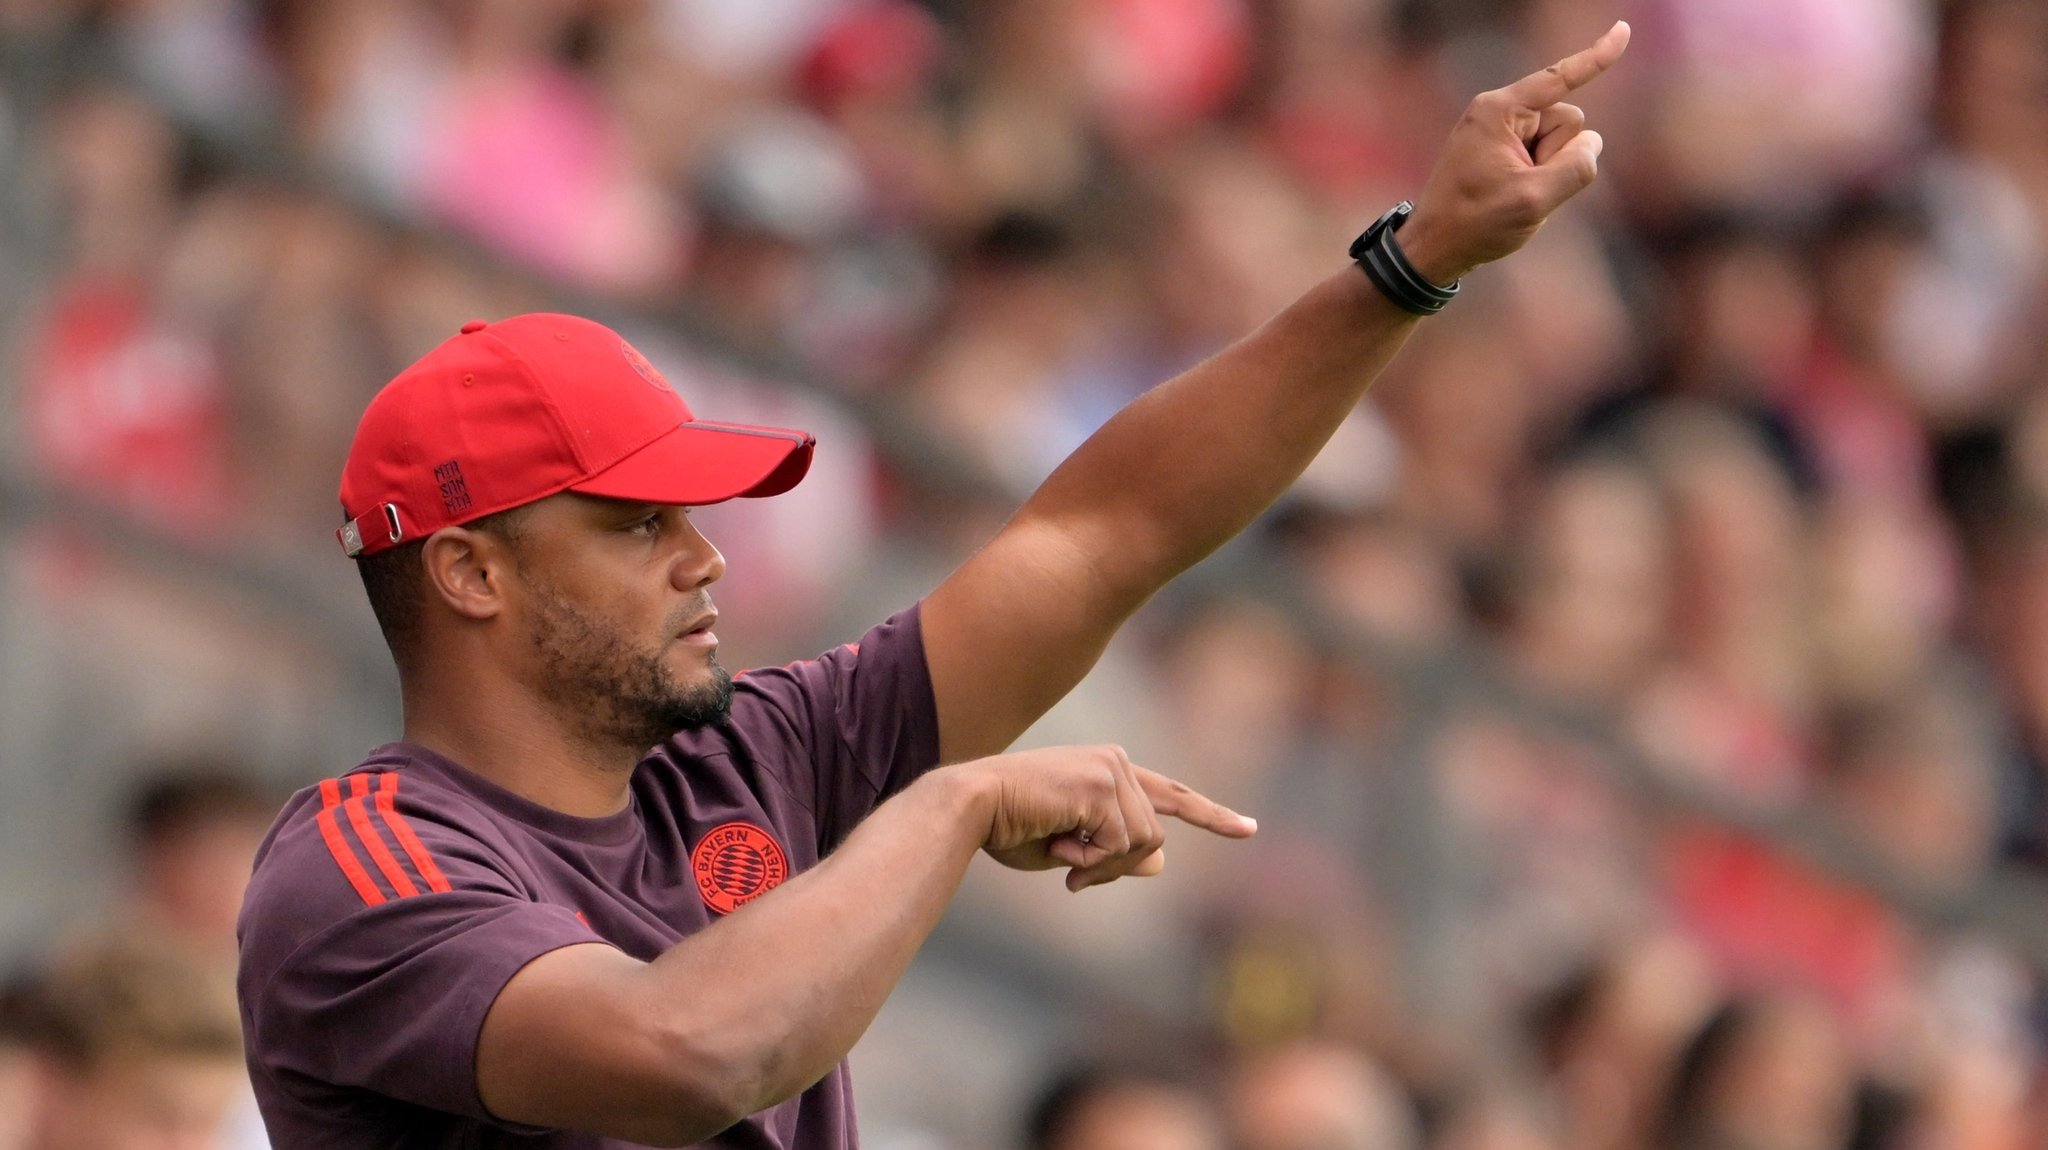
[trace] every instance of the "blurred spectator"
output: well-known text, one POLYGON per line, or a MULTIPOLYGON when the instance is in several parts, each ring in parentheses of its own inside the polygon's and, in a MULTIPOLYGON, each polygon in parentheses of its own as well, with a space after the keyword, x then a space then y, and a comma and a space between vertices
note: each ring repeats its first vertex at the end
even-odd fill
POLYGON ((1311 510, 1296 515, 1290 523, 1290 549, 1297 565, 1311 585, 1321 608, 1365 636, 1419 652, 1447 643, 1462 624, 1463 603, 1452 564, 1435 539, 1414 522, 1386 512, 1327 513, 1311 510))
POLYGON ((1683 936, 1648 931, 1595 958, 1537 1002, 1531 1013, 1531 1044, 1561 1110, 1567 1145, 1585 1150, 1623 1150, 1652 1144, 1665 1094, 1683 1047, 1715 1007, 1714 986, 1704 957, 1683 936))
POLYGON ((127 925, 140 933, 221 962, 224 970, 233 970, 236 918, 256 852, 280 804, 244 772, 214 761, 197 760, 148 772, 133 789, 126 817, 132 880, 133 918, 127 925))
POLYGON ((1740 420, 1705 404, 1675 405, 1652 415, 1645 432, 1652 464, 1671 506, 1676 579, 1670 636, 1673 656, 1644 693, 1637 732, 1662 763, 1755 801, 1779 804, 1796 800, 1808 783, 1810 726, 1815 703, 1806 652, 1804 509, 1791 479, 1760 436, 1740 420))
POLYGON ((1531 511, 1517 524, 1506 596, 1509 619, 1503 644, 1521 679, 1539 690, 1579 704, 1618 710, 1664 658, 1673 608, 1674 579, 1670 514, 1656 487, 1640 468, 1619 460, 1588 459, 1548 475, 1531 511))
POLYGON ((2019 509, 1989 542, 1978 625, 1991 644, 2016 739, 2005 773, 2006 798, 1999 852, 2039 867, 2048 866, 2048 525, 2029 497, 2032 492, 2021 492, 2019 509))
POLYGON ((1397 507, 1415 521, 1428 524, 1457 555, 1476 556, 1499 544, 1508 525, 1509 498, 1534 437, 1537 401, 1523 359, 1512 351, 1511 330, 1482 298, 1448 325, 1423 328, 1411 341, 1411 352, 1379 393, 1400 442, 1403 462, 1397 507))
POLYGON ((26 1150, 193 1150, 220 1144, 232 1103, 247 1087, 231 981, 169 946, 135 937, 110 937, 87 942, 58 956, 35 981, 23 1007, 21 1027, 30 1073, 26 1150))
POLYGON ((1667 834, 1663 862, 1672 914, 1695 937, 1721 979, 1739 987, 1790 987, 1823 1002, 1837 1013, 1830 1023, 1852 1028, 1859 1039, 1880 1033, 1888 1009, 1913 976, 1910 936, 1898 917, 1881 900, 1833 878, 1790 850, 1759 837, 1690 820, 1667 834))
POLYGON ((50 175, 66 211, 67 276, 50 287, 26 369, 22 399, 29 457, 45 477, 179 535, 208 536, 221 523, 229 507, 228 396, 207 315, 170 282, 168 256, 183 220, 176 197, 181 145, 172 127, 143 102, 108 88, 76 93, 59 108, 50 175))
POLYGON ((1930 489, 1928 443, 1911 407, 1910 383, 1904 378, 1901 360, 1916 325, 1900 317, 1905 284, 1917 263, 1926 260, 1930 225, 1921 207, 1906 196, 1856 195, 1835 206, 1825 225, 1817 256, 1819 325, 1812 357, 1785 397, 1788 414, 1813 452, 1821 481, 1835 490, 1895 501, 1922 499, 1930 489))
POLYGON ((2035 228, 2048 218, 2048 132, 2048 94, 2044 94, 2043 79, 2048 66, 2048 15, 2028 0, 1961 0, 1940 7, 1943 25, 1941 87, 1933 116, 1947 143, 1963 156, 1990 168, 2030 199, 2035 228))
POLYGON ((1724 0, 1705 4, 1649 0, 1637 5, 1644 31, 1642 67, 1657 75, 1645 152, 1631 172, 1655 172, 1663 193, 1650 202, 1734 206, 1762 212, 1796 209, 1823 199, 1833 186, 1894 160, 1915 136, 1912 128, 1927 87, 1927 62, 1932 50, 1931 10, 1913 0, 1798 0, 1794 3, 1724 0))
POLYGON ((1430 1141, 1431 1150, 1562 1150, 1571 1144, 1563 1140, 1556 1117, 1526 1084, 1509 1078, 1480 1081, 1465 1088, 1444 1103, 1430 1141))
POLYGON ((1048 1084, 1027 1113, 1024 1143, 1026 1150, 1224 1150, 1229 1145, 1223 1124, 1210 1099, 1189 1083, 1167 1075, 1131 1069, 1083 1066, 1061 1075, 1048 1084))
POLYGON ((1235 1145, 1243 1150, 1420 1150, 1420 1136, 1412 1105, 1399 1083, 1362 1053, 1334 1042, 1303 1041, 1249 1055, 1235 1068, 1226 1095, 1235 1145))
POLYGON ((1850 1134, 1856 1083, 1843 1038, 1824 1009, 1812 999, 1783 995, 1761 995, 1737 999, 1721 1007, 1690 1040, 1682 1054, 1664 1105, 1659 1145, 1675 1150, 1830 1150, 1845 1145, 1850 1134))
POLYGON ((1842 724, 1843 742, 1833 749, 1834 769, 1829 803, 1881 858, 1929 889, 1963 890, 1983 874, 1997 841, 1997 744, 1982 707, 1970 695, 1971 684, 1951 675, 1929 678, 1918 691, 1888 699, 1878 711, 1847 717, 1842 724))
POLYGON ((28 1007, 31 981, 25 976, 16 975, 0 986, 0 1150, 25 1150, 28 1144, 31 1100, 35 1084, 29 1040, 28 1007))
POLYGON ((1951 531, 1924 500, 1891 501, 1858 494, 1829 498, 1819 510, 1813 561, 1817 606, 1813 640, 1818 692, 1832 709, 1871 707, 1904 696, 1958 662, 1948 643, 1958 624, 1961 559, 1951 531))

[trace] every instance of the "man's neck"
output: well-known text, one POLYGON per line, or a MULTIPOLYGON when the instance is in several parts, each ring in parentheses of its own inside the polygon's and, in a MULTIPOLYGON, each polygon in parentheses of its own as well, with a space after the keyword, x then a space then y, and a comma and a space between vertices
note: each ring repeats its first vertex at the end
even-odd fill
MULTIPOLYGON (((504 788, 545 807, 579 817, 597 818, 617 813, 628 805, 633 769, 645 748, 595 747, 565 728, 544 704, 494 706, 484 713, 468 713, 429 703, 406 692, 403 740, 433 751, 504 788)), ((501 701, 509 696, 499 693, 490 697, 501 701)))

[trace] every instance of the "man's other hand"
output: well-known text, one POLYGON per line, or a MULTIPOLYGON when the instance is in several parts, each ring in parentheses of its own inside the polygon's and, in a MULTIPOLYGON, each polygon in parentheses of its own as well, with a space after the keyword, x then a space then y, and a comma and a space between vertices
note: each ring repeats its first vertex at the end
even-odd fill
POLYGON ((1136 765, 1119 746, 1052 747, 999 755, 945 769, 945 773, 970 775, 984 785, 990 822, 983 849, 1002 864, 1024 871, 1068 867, 1067 886, 1073 892, 1127 875, 1149 876, 1164 868, 1162 815, 1231 838, 1247 838, 1257 830, 1255 821, 1221 806, 1187 786, 1136 765))

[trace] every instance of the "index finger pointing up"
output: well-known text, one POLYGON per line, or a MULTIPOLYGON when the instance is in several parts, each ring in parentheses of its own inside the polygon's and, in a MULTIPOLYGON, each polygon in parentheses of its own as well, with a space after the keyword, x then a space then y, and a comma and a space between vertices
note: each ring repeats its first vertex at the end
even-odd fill
POLYGON ((1618 21, 1590 46, 1539 72, 1529 75, 1509 86, 1505 92, 1517 106, 1533 110, 1541 110, 1559 102, 1572 92, 1600 75, 1619 59, 1629 42, 1631 30, 1626 22, 1618 21))

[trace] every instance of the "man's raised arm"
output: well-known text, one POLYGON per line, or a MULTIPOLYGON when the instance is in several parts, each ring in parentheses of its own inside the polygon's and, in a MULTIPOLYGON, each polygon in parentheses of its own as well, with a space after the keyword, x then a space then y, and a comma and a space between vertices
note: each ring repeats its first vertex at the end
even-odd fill
MULTIPOLYGON (((1395 305, 1359 268, 1347 266, 1232 347, 1131 402, 1064 462, 992 541, 945 581, 925 602, 922 620, 939 715, 943 761, 955 762, 1000 751, 1086 675, 1117 628, 1160 587, 1248 525, 1300 475, 1412 330, 1418 316, 1395 305)), ((1630 31, 1619 22, 1592 46, 1521 81, 1475 97, 1447 141, 1397 242, 1415 269, 1432 284, 1449 284, 1476 266, 1518 250, 1553 210, 1594 181, 1602 141, 1565 97, 1606 70, 1623 53, 1630 31)))

